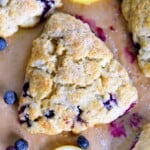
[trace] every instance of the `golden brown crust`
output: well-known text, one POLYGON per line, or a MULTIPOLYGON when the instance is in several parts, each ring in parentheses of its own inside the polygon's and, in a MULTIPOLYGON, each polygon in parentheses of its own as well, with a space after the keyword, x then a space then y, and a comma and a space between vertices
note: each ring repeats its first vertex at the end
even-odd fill
POLYGON ((24 109, 20 114, 21 123, 32 133, 58 134, 64 131, 73 131, 74 133, 78 133, 97 124, 105 124, 112 121, 124 113, 137 98, 137 91, 132 85, 127 73, 123 67, 115 60, 113 59, 113 55, 103 42, 92 33, 88 25, 83 23, 72 16, 62 13, 54 13, 46 24, 42 35, 33 42, 32 54, 27 67, 25 82, 28 83, 28 90, 24 90, 23 95, 20 100, 20 110, 24 109))
MULTIPOLYGON (((38 23, 39 22, 42 15, 47 4, 40 0, 3 0, 1 1, 0 2, 0 37, 6 37, 10 36, 15 33, 18 29, 18 27, 31 27, 38 23)), ((50 11, 54 9, 56 7, 60 7, 61 5, 61 1, 59 0, 54 0, 54 3, 50 4, 49 2, 49 5, 51 5, 51 9, 50 11)))
POLYGON ((150 77, 150 1, 148 0, 124 0, 122 4, 122 11, 125 18, 128 22, 128 26, 130 33, 131 31, 133 35, 133 39, 135 43, 139 43, 141 47, 139 51, 138 60, 139 65, 146 77, 150 77))

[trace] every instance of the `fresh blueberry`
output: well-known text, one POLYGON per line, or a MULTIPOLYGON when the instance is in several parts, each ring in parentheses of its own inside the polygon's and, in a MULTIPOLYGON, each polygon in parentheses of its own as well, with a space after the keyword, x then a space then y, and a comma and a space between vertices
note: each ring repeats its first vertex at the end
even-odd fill
POLYGON ((6 150, 15 150, 17 149, 13 146, 9 146, 6 150))
POLYGON ((28 150, 28 146, 29 148, 28 143, 28 142, 23 139, 20 139, 16 141, 15 146, 16 150, 28 150))
POLYGON ((77 143, 79 147, 83 149, 87 149, 89 146, 89 141, 83 136, 79 136, 77 140, 77 143))
POLYGON ((7 44, 6 40, 0 37, 0 51, 4 50, 7 46, 7 44))
POLYGON ((13 104, 17 101, 17 94, 13 91, 9 91, 5 92, 4 96, 4 100, 6 104, 12 105, 13 104))

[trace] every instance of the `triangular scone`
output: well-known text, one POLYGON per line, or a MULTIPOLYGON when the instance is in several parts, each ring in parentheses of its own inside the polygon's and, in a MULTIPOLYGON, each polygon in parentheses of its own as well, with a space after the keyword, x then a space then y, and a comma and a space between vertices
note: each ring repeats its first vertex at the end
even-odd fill
POLYGON ((139 45, 138 63, 139 65, 146 77, 150 77, 150 0, 124 0, 122 4, 122 11, 125 18, 128 22, 128 27, 130 32, 132 32, 134 42, 139 45))
POLYGON ((19 114, 20 122, 26 129, 32 133, 58 134, 64 131, 73 131, 75 134, 88 128, 98 124, 105 124, 114 120, 125 113, 129 106, 137 100, 137 92, 124 68, 113 58, 113 55, 103 42, 92 33, 88 25, 70 15, 62 13, 55 13, 50 18, 46 24, 42 35, 33 42, 32 54, 27 67, 24 87, 23 88, 23 93, 20 100, 19 114))
POLYGON ((29 27, 33 26, 39 22, 42 19, 48 15, 48 14, 53 12, 56 7, 60 7, 62 4, 61 5, 61 0, 0 0, 0 37, 6 37, 10 36, 15 33, 18 29, 18 27, 29 27))
POLYGON ((135 142, 133 146, 132 145, 132 150, 150 150, 150 123, 149 123, 144 126, 142 131, 138 137, 137 137, 135 142))

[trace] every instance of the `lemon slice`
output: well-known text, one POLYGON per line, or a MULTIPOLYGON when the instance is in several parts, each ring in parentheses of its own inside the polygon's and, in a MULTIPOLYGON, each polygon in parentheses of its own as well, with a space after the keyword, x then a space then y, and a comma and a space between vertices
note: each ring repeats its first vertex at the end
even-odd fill
POLYGON ((89 5, 90 4, 98 1, 100 0, 71 0, 72 2, 76 2, 77 3, 89 5))
POLYGON ((75 146, 71 146, 67 145, 68 146, 63 146, 53 149, 56 150, 83 150, 81 149, 80 148, 75 146))

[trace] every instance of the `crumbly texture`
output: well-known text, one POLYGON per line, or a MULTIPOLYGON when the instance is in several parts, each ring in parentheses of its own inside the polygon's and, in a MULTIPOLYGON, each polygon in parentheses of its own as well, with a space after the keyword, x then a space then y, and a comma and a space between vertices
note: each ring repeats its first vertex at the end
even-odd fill
POLYGON ((42 0, 0 0, 0 37, 6 37, 10 36, 15 33, 18 29, 18 27, 31 27, 35 25, 42 19, 44 19, 40 17, 46 17, 48 14, 53 12, 56 7, 60 7, 61 5, 61 0, 48 0, 50 1, 42 0))
POLYGON ((23 93, 20 99, 19 116, 20 122, 26 129, 32 133, 58 134, 64 131, 71 131, 75 133, 78 133, 90 127, 92 127, 98 124, 104 124, 109 123, 123 114, 129 107, 133 103, 137 100, 137 92, 135 88, 132 84, 127 73, 120 63, 113 59, 113 55, 103 42, 92 33, 88 25, 70 15, 62 13, 55 13, 50 18, 46 24, 43 32, 40 37, 36 39, 33 43, 32 53, 26 71, 25 83, 23 89, 23 93))
POLYGON ((150 150, 150 123, 148 124, 143 127, 143 131, 142 131, 138 140, 138 141, 133 149, 134 150, 150 150))
POLYGON ((140 48, 138 56, 138 62, 141 69, 146 77, 150 77, 150 0, 124 0, 122 4, 122 11, 125 18, 128 22, 128 26, 130 33, 131 31, 133 35, 133 39, 135 43, 139 43, 140 44, 140 48))

